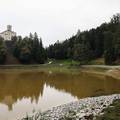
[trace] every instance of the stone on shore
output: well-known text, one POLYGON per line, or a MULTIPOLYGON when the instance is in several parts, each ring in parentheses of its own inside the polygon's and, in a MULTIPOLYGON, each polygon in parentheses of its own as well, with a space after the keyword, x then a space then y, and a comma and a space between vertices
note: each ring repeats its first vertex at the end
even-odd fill
POLYGON ((92 97, 81 99, 78 101, 67 104, 62 105, 60 106, 54 107, 50 110, 46 111, 42 113, 41 112, 37 112, 32 115, 27 117, 29 119, 24 118, 21 120, 68 120, 66 119, 71 120, 94 120, 96 115, 97 116, 103 114, 103 110, 109 106, 109 105, 113 103, 114 100, 120 99, 120 94, 113 94, 115 95, 104 96, 96 97, 92 97))

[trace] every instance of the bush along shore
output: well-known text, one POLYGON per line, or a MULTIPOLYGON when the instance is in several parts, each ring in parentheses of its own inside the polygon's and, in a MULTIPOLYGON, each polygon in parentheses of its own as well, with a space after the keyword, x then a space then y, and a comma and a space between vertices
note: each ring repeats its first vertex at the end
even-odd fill
MULTIPOLYGON (((67 104, 62 105, 57 107, 54 107, 50 110, 43 112, 36 112, 30 115, 28 115, 22 119, 20 120, 110 120, 108 119, 103 119, 99 117, 104 117, 104 114, 108 114, 107 113, 111 107, 111 104, 113 109, 111 110, 111 114, 113 110, 114 113, 115 113, 114 109, 115 106, 113 106, 117 104, 118 103, 114 101, 119 101, 120 99, 120 94, 113 94, 115 95, 104 96, 96 97, 92 97, 81 99, 78 101, 67 104)), ((113 118, 112 118, 112 120, 117 120, 113 118)))

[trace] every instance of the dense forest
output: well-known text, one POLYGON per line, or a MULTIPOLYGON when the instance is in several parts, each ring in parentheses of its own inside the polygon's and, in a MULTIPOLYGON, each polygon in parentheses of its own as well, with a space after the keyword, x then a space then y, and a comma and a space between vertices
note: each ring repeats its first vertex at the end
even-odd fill
POLYGON ((30 33, 29 37, 26 37, 22 38, 21 36, 17 36, 13 37, 11 41, 6 41, 4 42, 3 38, 0 38, 0 63, 3 64, 4 64, 6 59, 7 53, 9 54, 12 53, 14 57, 16 57, 21 63, 26 64, 31 64, 36 63, 43 64, 47 59, 47 54, 44 48, 42 43, 42 39, 40 38, 39 40, 37 33, 34 33, 34 35, 30 33))
POLYGON ((80 32, 80 30, 78 30, 77 34, 68 39, 63 42, 59 42, 58 40, 55 44, 49 46, 47 49, 48 58, 61 59, 71 59, 75 60, 80 61, 81 64, 89 64, 89 61, 99 58, 103 57, 105 61, 105 64, 110 65, 115 64, 119 64, 120 62, 120 14, 116 14, 115 16, 114 14, 109 23, 104 23, 100 26, 95 29, 91 29, 86 31, 80 32))
MULTIPOLYGON (((42 43, 42 39, 38 37, 37 33, 34 33, 34 35, 30 33, 29 37, 25 37, 23 38, 20 36, 13 37, 11 43, 11 51, 14 56, 15 57, 22 63, 27 64, 31 64, 36 63, 43 64, 48 58, 51 59, 55 59, 59 60, 64 59, 68 59, 75 60, 80 62, 80 64, 89 64, 90 61, 99 58, 104 58, 105 62, 105 64, 110 65, 116 64, 120 64, 120 14, 116 14, 111 18, 110 22, 106 23, 104 23, 100 26, 96 28, 84 31, 82 31, 78 30, 77 34, 66 40, 62 42, 57 41, 55 44, 53 44, 46 48, 44 48, 42 43)), ((3 38, 0 37, 0 63, 3 64, 5 62, 8 49, 6 43, 7 41, 4 42, 3 38)))

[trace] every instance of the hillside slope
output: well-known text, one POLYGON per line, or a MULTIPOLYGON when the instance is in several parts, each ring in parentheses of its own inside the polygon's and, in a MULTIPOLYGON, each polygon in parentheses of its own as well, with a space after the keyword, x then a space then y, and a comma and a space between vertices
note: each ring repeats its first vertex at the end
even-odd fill
POLYGON ((5 41, 6 46, 7 50, 7 52, 5 64, 7 65, 10 64, 8 65, 16 64, 20 64, 19 60, 15 57, 13 55, 12 51, 13 47, 13 43, 10 41, 5 41))

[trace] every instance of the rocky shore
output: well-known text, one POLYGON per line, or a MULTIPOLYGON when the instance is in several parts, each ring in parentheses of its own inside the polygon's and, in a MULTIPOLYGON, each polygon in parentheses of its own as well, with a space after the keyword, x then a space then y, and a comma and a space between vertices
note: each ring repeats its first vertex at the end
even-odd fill
POLYGON ((78 101, 63 105, 56 107, 54 107, 50 110, 46 111, 42 113, 43 112, 36 112, 31 115, 29 115, 26 117, 20 120, 95 120, 96 117, 94 116, 98 116, 103 114, 103 110, 109 106, 109 105, 113 103, 114 100, 120 99, 120 94, 113 94, 115 95, 103 96, 97 97, 93 97, 82 99, 81 99, 78 101))

